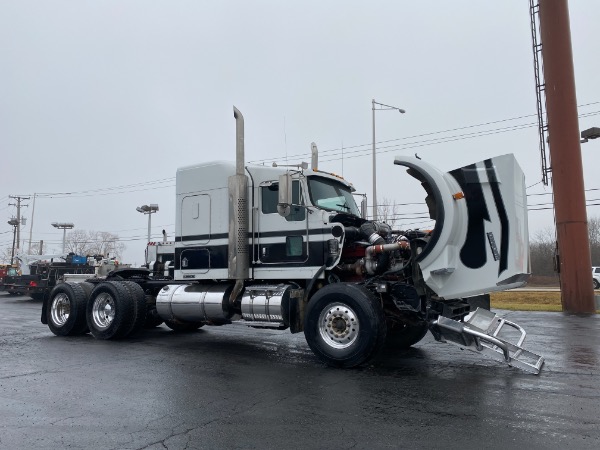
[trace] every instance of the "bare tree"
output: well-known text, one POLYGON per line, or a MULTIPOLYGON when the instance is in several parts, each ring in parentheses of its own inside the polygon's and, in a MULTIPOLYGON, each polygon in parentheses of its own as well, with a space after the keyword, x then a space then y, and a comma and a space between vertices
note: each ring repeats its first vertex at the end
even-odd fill
POLYGON ((91 248, 93 254, 109 256, 114 256, 121 259, 121 255, 125 248, 125 245, 119 241, 118 235, 107 232, 90 232, 92 243, 91 248))
POLYGON ((79 255, 85 255, 92 254, 90 250, 92 245, 92 238, 90 235, 91 233, 85 230, 81 230, 77 229, 72 231, 68 233, 65 242, 65 250, 79 255))
POLYGON ((68 252, 72 252, 79 255, 102 255, 120 258, 126 247, 119 239, 118 235, 108 232, 104 232, 80 230, 74 230, 68 234, 65 243, 65 247, 68 252))
POLYGON ((11 261, 12 247, 8 247, 0 249, 0 263, 6 264, 10 264, 11 261))
POLYGON ((398 219, 398 207, 394 201, 390 199, 384 197, 382 204, 377 205, 378 220, 387 223, 393 229, 398 219))
POLYGON ((44 246, 43 241, 39 241, 41 242, 32 242, 30 248, 28 245, 28 254, 32 255, 39 254, 43 254, 44 252, 44 246))
POLYGON ((535 234, 531 239, 530 246, 531 270, 534 275, 555 276, 554 258, 556 246, 556 239, 555 232, 553 227, 546 227, 535 234))
POLYGON ((590 246, 591 258, 593 266, 600 266, 600 217, 592 217, 588 219, 588 229, 590 246))

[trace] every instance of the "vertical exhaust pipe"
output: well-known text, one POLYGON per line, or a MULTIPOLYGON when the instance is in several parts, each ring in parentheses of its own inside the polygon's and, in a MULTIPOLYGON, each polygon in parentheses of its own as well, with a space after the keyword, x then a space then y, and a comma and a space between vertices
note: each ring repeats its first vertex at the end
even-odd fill
POLYGON ((249 278, 248 223, 248 195, 247 190, 248 178, 245 174, 244 135, 244 119, 240 111, 234 107, 234 117, 236 121, 236 174, 229 177, 228 181, 229 195, 229 217, 228 262, 228 279, 237 281, 230 296, 230 303, 233 304, 243 289, 244 281, 249 278))
POLYGON ((243 116, 239 110, 235 106, 233 107, 234 113, 234 117, 236 121, 236 175, 245 175, 244 168, 245 161, 244 146, 244 120, 243 116))
POLYGON ((316 143, 312 142, 311 145, 311 169, 315 172, 318 168, 318 149, 316 143))

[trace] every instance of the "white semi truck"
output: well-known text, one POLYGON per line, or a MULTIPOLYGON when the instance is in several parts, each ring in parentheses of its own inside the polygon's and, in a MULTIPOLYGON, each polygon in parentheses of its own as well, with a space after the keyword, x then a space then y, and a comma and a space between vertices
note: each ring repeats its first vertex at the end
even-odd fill
POLYGON ((288 329, 293 333, 303 332, 314 355, 329 365, 348 368, 371 361, 385 345, 406 348, 418 342, 430 331, 436 339, 484 353, 525 370, 539 374, 544 358, 522 348, 525 333, 522 328, 482 308, 472 312, 467 297, 525 285, 528 275, 528 232, 524 176, 513 155, 504 155, 444 173, 419 158, 399 156, 394 161, 422 183, 431 218, 435 220, 434 230, 392 230, 387 224, 362 217, 353 197, 354 186, 341 177, 318 170, 316 154, 311 168, 306 164, 291 168, 246 164, 244 158, 244 127, 242 114, 234 107, 236 123, 236 161, 205 163, 178 169, 176 180, 176 228, 173 246, 173 276, 165 276, 166 260, 158 270, 128 268, 111 272, 106 278, 80 283, 64 283, 56 287, 43 305, 42 319, 56 335, 66 336, 90 332, 96 339, 118 339, 163 322, 174 331, 191 331, 205 325, 235 324, 268 329, 288 329), (518 332, 515 340, 502 336, 507 327, 518 332))

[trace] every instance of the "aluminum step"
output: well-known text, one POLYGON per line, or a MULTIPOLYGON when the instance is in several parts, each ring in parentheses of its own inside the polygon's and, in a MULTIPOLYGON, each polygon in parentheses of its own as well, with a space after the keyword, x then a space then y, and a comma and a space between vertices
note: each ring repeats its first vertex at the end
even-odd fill
POLYGON ((544 362, 544 358, 523 348, 522 346, 526 336, 525 330, 518 325, 505 319, 490 311, 479 308, 464 322, 460 322, 441 316, 432 324, 441 336, 441 341, 454 343, 462 347, 485 355, 496 360, 505 362, 509 365, 534 374, 539 374, 544 362))

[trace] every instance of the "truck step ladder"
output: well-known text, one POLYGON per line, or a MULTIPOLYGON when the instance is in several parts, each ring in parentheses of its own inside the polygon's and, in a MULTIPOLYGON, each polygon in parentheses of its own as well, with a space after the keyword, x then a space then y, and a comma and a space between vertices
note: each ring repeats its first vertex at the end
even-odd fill
POLYGON ((505 319, 490 311, 479 308, 464 322, 460 322, 441 316, 433 323, 434 329, 440 333, 442 342, 450 342, 470 350, 481 353, 496 360, 506 362, 508 365, 538 375, 544 363, 544 358, 521 347, 526 337, 526 332, 518 325, 505 319), (516 335, 516 343, 512 336, 504 336, 505 334, 516 335), (506 333, 505 326, 513 328, 506 333), (504 332, 500 338, 501 331, 504 332))

